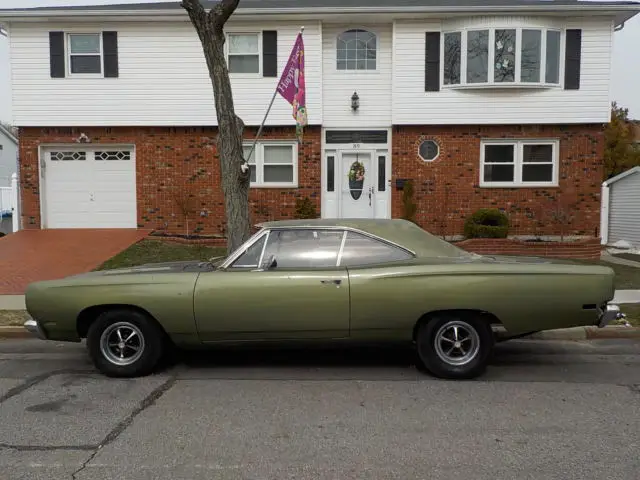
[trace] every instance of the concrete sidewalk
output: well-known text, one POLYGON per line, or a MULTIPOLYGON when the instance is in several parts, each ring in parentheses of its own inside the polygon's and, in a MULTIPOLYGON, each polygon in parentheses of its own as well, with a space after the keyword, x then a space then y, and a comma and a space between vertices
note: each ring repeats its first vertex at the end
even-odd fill
POLYGON ((0 310, 25 310, 25 299, 24 295, 0 295, 0 310))

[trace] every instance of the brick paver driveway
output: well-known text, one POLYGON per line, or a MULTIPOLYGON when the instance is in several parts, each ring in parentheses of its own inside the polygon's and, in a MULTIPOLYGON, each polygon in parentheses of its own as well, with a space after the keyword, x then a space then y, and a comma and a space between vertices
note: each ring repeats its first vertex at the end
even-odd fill
POLYGON ((24 230, 0 238, 0 294, 23 294, 28 284, 35 281, 54 279, 90 271, 118 253, 147 236, 149 231, 130 229, 104 229, 96 230, 74 229, 55 229, 51 230, 24 230))

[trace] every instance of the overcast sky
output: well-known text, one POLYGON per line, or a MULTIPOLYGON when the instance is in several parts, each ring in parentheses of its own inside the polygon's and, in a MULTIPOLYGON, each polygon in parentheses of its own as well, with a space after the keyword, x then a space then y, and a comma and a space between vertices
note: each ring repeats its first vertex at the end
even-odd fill
MULTIPOLYGON (((621 32, 616 32, 614 38, 613 79, 612 90, 613 98, 621 105, 628 108, 632 117, 640 120, 640 89, 637 85, 640 78, 640 63, 637 59, 637 49, 640 44, 640 15, 636 15, 625 27, 621 32)), ((138 3, 154 2, 159 0, 0 0, 0 8, 76 5, 138 3)), ((11 121, 10 88, 10 78, 8 70, 8 43, 5 37, 0 36, 0 120, 11 121)))

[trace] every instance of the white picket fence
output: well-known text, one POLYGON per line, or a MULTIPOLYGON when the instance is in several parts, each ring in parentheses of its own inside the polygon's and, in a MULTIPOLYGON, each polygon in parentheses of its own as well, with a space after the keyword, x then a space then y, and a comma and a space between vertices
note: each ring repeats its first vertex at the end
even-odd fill
POLYGON ((16 173, 13 173, 11 180, 11 187, 0 187, 0 225, 4 226, 6 222, 8 225, 9 223, 4 220, 10 218, 11 232, 15 232, 19 230, 20 223, 19 220, 20 219, 18 195, 18 178, 16 173))

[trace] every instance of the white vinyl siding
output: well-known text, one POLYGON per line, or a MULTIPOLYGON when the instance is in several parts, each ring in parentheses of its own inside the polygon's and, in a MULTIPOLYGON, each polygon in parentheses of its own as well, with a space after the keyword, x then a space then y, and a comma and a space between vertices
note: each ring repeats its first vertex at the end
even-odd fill
POLYGON ((610 198, 609 216, 608 243, 612 244, 623 239, 636 247, 640 247, 640 172, 627 176, 612 184, 610 188, 609 198, 610 198))
MULTIPOLYGON (((10 45, 12 58, 13 112, 16 126, 115 126, 120 125, 143 126, 209 126, 217 124, 212 87, 200 42, 192 26, 187 22, 141 22, 61 24, 48 22, 11 25, 10 45), (49 35, 50 30, 74 32, 118 31, 119 78, 84 77, 50 78, 49 35)), ((278 30, 278 77, 234 74, 231 81, 237 113, 247 125, 260 125, 300 28, 299 22, 250 24, 230 21, 225 29, 226 33, 278 30)), ((310 124, 322 124, 321 51, 321 35, 318 23, 307 22, 304 32, 306 71, 306 97, 310 124)), ((291 105, 281 97, 277 97, 266 123, 270 125, 295 125, 291 105)))
MULTIPOLYGON (((331 25, 323 27, 323 54, 322 83, 324 104, 323 109, 323 125, 328 128, 370 127, 377 128, 391 125, 392 32, 392 24, 358 25, 331 25), (339 70, 337 61, 338 49, 338 36, 351 29, 365 30, 377 36, 376 69, 368 70, 339 70), (351 108, 351 98, 355 91, 359 95, 360 107, 355 113, 351 108)), ((309 65, 308 57, 305 65, 309 65)))
MULTIPOLYGON (((610 70, 613 24, 611 19, 573 18, 567 21, 521 17, 479 17, 472 20, 466 19, 444 24, 438 20, 414 21, 395 21, 394 28, 393 124, 427 124, 431 125, 482 124, 520 124, 599 123, 608 122, 610 117, 610 70), (425 31, 451 31, 465 27, 472 28, 558 28, 559 24, 563 28, 582 28, 581 85, 579 90, 565 90, 560 86, 546 88, 531 86, 524 88, 502 87, 458 88, 441 85, 441 90, 436 92, 425 92, 425 31)), ((564 38, 561 46, 559 78, 561 86, 564 81, 564 38)))

